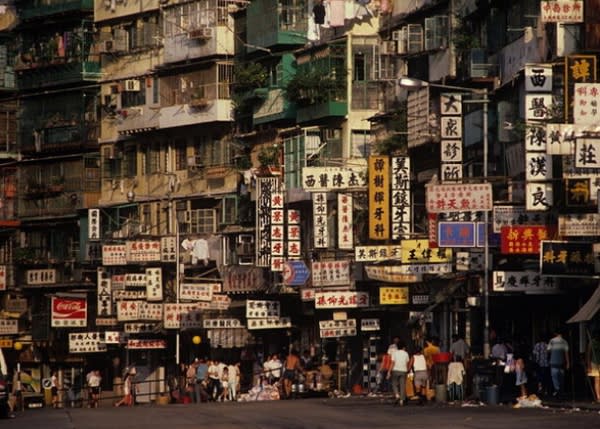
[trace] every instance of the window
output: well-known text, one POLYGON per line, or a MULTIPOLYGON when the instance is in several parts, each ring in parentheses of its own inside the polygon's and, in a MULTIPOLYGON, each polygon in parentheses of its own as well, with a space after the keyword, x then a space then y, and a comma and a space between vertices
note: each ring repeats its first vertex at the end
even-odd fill
POLYGON ((146 104, 146 97, 145 86, 143 80, 135 79, 129 79, 123 82, 122 81, 121 102, 121 106, 124 108, 135 106, 142 106, 146 104), (137 84, 133 83, 137 81, 137 84))
POLYGON ((186 149, 187 147, 185 139, 179 139, 175 141, 175 170, 179 171, 180 170, 187 170, 187 156, 186 149))
POLYGON ((448 23, 448 17, 444 15, 425 18, 425 50, 432 50, 443 49, 447 47, 448 23))
POLYGON ((353 81, 365 81, 367 76, 366 69, 366 64, 365 57, 364 53, 360 52, 356 52, 354 56, 354 74, 353 81))
POLYGON ((198 137, 195 143, 195 147, 194 147, 196 159, 202 159, 204 166, 222 166, 231 164, 232 153, 231 146, 228 140, 225 139, 221 140, 208 137, 198 137))
POLYGON ((147 159, 145 173, 150 174, 162 171, 164 171, 163 166, 161 162, 161 152, 162 144, 155 142, 150 144, 145 155, 146 159, 147 159))
POLYGON ((237 196, 233 195, 230 195, 223 197, 222 201, 221 212, 221 224, 235 224, 237 221, 237 196))
POLYGON ((352 157, 359 158, 367 158, 370 154, 370 130, 352 130, 351 135, 351 149, 352 157))
POLYGON ((306 165, 305 158, 305 150, 306 144, 304 135, 295 135, 293 136, 285 137, 283 140, 284 154, 284 169, 286 189, 302 188, 301 177, 302 168, 306 165))
POLYGON ((190 233, 194 234, 210 234, 216 232, 216 217, 214 209, 195 209, 191 210, 190 209, 189 224, 190 233))
POLYGON ((124 152, 123 159, 123 165, 124 171, 123 173, 125 177, 132 177, 137 175, 137 153, 135 144, 130 146, 126 147, 124 152))

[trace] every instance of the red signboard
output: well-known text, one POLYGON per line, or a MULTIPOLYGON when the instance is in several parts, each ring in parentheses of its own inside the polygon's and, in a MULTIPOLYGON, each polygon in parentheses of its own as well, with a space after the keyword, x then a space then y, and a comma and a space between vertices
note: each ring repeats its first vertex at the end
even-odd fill
POLYGON ((83 327, 87 325, 87 303, 85 298, 64 297, 52 297, 52 304, 51 327, 83 327))
POLYGON ((503 226, 501 229, 501 252, 505 254, 539 254, 541 241, 550 239, 554 233, 554 228, 550 228, 546 226, 517 225, 515 226, 503 226))

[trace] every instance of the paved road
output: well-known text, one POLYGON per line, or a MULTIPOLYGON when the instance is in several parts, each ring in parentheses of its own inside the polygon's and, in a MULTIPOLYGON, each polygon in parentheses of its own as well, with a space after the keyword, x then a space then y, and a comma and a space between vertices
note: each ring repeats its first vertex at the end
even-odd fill
POLYGON ((121 429, 190 429, 194 428, 223 429, 239 428, 248 429, 299 429, 394 428, 429 427, 439 429, 493 429, 524 428, 531 429, 600 428, 600 413, 596 411, 580 411, 553 409, 514 409, 508 406, 465 407, 444 405, 394 407, 380 400, 348 399, 308 399, 304 400, 242 403, 214 403, 197 405, 141 405, 131 408, 67 409, 56 410, 52 409, 28 410, 11 420, 0 420, 1 429, 121 429))

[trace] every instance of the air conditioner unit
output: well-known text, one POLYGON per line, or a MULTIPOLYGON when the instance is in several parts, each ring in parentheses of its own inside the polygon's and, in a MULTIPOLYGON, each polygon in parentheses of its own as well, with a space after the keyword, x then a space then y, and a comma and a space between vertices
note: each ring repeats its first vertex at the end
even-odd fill
POLYGON ((381 45, 380 51, 382 55, 395 55, 397 52, 396 41, 392 40, 390 41, 383 41, 381 45))
POLYGON ((125 91, 132 91, 130 92, 140 91, 140 81, 136 79, 129 79, 125 80, 125 91))

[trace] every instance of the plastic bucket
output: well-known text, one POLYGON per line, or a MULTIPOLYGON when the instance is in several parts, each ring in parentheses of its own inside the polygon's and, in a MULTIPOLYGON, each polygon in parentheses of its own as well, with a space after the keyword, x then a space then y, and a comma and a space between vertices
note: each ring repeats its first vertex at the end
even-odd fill
POLYGON ((486 400, 487 404, 492 405, 498 405, 499 401, 499 390, 498 386, 494 385, 486 387, 486 400))
POLYGON ((447 385, 445 384, 436 384, 435 389, 435 396, 436 402, 446 402, 447 400, 447 385))

